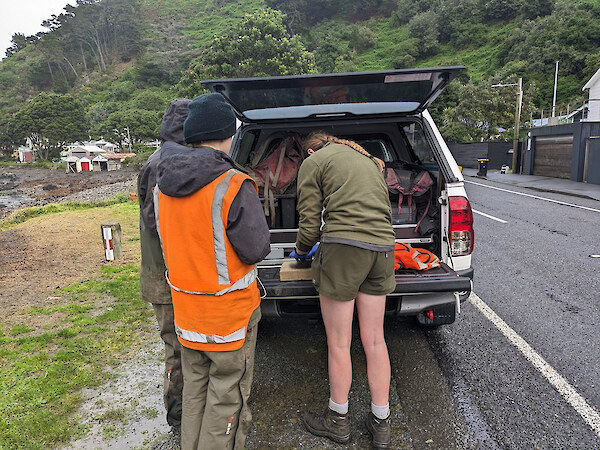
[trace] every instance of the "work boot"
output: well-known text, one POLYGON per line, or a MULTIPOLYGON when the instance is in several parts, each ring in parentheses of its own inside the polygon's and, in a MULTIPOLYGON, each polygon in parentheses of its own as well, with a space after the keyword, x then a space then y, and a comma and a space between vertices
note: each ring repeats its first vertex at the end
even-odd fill
POLYGON ((366 426, 372 437, 372 444, 375 449, 386 449, 390 448, 391 436, 390 415, 385 419, 379 419, 370 411, 366 421, 366 426))
POLYGON ((328 408, 326 412, 322 414, 308 413, 303 418, 305 426, 309 432, 317 436, 327 437, 335 442, 344 444, 350 442, 351 437, 350 422, 348 414, 340 414, 328 408))

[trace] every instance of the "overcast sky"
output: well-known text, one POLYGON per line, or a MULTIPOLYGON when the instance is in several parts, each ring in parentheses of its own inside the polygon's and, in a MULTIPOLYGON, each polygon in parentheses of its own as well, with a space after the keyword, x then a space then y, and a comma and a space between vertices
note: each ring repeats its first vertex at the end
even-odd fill
POLYGON ((0 0, 0 58, 4 58, 6 49, 11 46, 11 40, 14 33, 21 33, 27 36, 33 35, 40 31, 45 30, 41 25, 43 21, 50 18, 54 14, 58 15, 63 12, 63 8, 68 4, 75 4, 75 0, 0 0))

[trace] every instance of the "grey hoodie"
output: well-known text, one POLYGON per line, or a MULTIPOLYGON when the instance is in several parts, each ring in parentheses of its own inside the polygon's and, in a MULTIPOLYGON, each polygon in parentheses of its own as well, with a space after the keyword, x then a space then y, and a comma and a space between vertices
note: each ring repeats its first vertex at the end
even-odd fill
POLYGON ((171 303, 171 293, 164 276, 166 270, 159 238, 156 230, 152 189, 156 184, 157 167, 160 160, 161 153, 170 151, 174 147, 183 147, 183 123, 188 113, 188 105, 191 101, 187 99, 177 99, 169 103, 164 115, 161 126, 161 137, 163 144, 148 160, 141 169, 138 178, 138 199, 140 207, 140 237, 141 253, 140 276, 140 292, 143 299, 152 303, 161 304, 171 303))
MULTIPOLYGON (((163 194, 173 197, 185 197, 198 191, 232 168, 243 171, 227 154, 221 151, 205 147, 191 148, 165 143, 167 151, 163 151, 158 166, 158 174, 157 178, 159 189, 163 194)), ((262 260, 270 251, 270 233, 259 198, 251 182, 244 181, 229 210, 226 232, 228 238, 240 259, 247 264, 254 264, 262 260)))

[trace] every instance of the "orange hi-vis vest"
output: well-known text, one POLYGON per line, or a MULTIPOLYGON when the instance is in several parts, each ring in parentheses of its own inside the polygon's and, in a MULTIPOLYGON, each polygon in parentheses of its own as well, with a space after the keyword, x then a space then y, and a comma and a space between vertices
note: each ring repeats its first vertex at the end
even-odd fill
POLYGON ((159 191, 158 186, 154 188, 156 221, 167 269, 166 278, 171 288, 176 332, 182 345, 189 348, 206 351, 224 351, 237 350, 243 345, 250 316, 260 303, 260 296, 256 282, 257 272, 255 266, 246 264, 239 259, 226 234, 229 209, 243 182, 249 179, 257 187, 249 176, 231 169, 204 187, 187 197, 170 197, 159 191))

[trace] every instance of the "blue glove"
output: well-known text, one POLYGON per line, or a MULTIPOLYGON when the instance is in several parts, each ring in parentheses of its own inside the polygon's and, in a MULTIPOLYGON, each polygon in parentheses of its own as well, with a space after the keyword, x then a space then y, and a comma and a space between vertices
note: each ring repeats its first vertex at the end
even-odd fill
POLYGON ((291 252, 289 256, 296 259, 297 261, 308 260, 312 259, 312 258, 316 252, 319 244, 318 243, 313 246, 313 248, 307 254, 299 255, 296 251, 295 249, 291 252))

